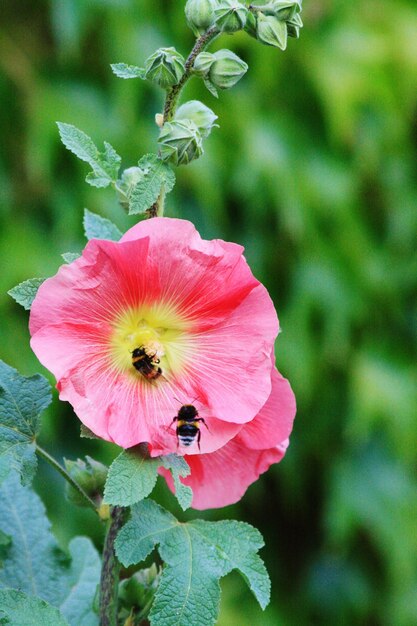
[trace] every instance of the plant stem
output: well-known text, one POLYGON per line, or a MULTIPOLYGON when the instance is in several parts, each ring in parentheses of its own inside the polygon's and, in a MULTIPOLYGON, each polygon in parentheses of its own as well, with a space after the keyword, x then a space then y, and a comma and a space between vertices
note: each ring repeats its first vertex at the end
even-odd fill
POLYGON ((214 25, 199 37, 185 63, 185 71, 179 83, 173 86, 167 93, 164 107, 163 118, 164 123, 171 120, 174 115, 180 93, 185 84, 190 77, 195 60, 199 53, 203 51, 206 47, 220 32, 217 26, 214 25))
POLYGON ((60 465, 57 460, 53 457, 45 450, 36 443, 36 451, 38 455, 49 463, 55 470, 59 472, 76 491, 85 499, 88 504, 93 510, 97 512, 97 507, 93 500, 91 499, 83 489, 70 475, 63 466, 60 465))
POLYGON ((123 524, 125 516, 125 508, 116 506, 112 508, 110 515, 110 520, 103 550, 102 567, 100 585, 100 599, 99 606, 100 626, 117 626, 118 600, 118 589, 120 564, 115 554, 114 545, 117 534, 123 524))

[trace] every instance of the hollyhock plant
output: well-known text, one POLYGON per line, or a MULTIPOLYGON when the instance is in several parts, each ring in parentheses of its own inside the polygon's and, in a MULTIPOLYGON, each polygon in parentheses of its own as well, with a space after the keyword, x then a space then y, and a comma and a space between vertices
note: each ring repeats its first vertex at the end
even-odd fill
MULTIPOLYGON (((262 423, 262 411, 267 411, 268 402, 276 403, 278 420, 260 443, 260 448, 266 448, 282 420, 288 421, 286 412, 281 410, 283 396, 292 395, 288 387, 276 392, 271 386, 271 356, 279 322, 266 288, 254 278, 245 260, 241 246, 219 240, 204 241, 189 221, 167 218, 155 218, 135 225, 118 241, 90 240, 80 258, 60 268, 57 274, 42 284, 32 305, 30 319, 31 345, 40 360, 56 377, 61 399, 69 401, 82 422, 96 435, 126 448, 145 442, 149 443, 152 456, 185 450, 179 448, 173 420, 182 404, 195 404, 204 423, 200 442, 195 441, 187 451, 188 455, 212 453, 237 436, 243 425, 255 420, 262 423), (152 356, 151 370, 159 374, 149 379, 134 367, 132 354, 139 349, 152 356)), ((286 431, 277 443, 281 444, 289 435, 286 431)), ((255 479, 245 479, 245 487, 255 479)), ((239 441, 249 439, 241 433, 239 441)))

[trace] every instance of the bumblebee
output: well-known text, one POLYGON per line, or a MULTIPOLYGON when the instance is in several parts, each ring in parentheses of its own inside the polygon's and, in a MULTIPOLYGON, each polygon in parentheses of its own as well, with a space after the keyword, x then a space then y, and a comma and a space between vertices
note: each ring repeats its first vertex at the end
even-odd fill
POLYGON ((202 422, 208 429, 208 427, 203 418, 198 417, 198 410, 192 405, 184 405, 179 409, 177 417, 175 416, 171 425, 175 422, 177 422, 176 431, 179 446, 190 447, 197 438, 198 448, 200 451, 200 441, 201 437, 200 422, 202 422))
POLYGON ((132 353, 132 364, 137 371, 147 380, 151 381, 155 380, 161 376, 162 370, 159 366, 160 360, 156 357, 156 353, 151 354, 147 352, 145 346, 140 346, 139 348, 135 348, 132 353))

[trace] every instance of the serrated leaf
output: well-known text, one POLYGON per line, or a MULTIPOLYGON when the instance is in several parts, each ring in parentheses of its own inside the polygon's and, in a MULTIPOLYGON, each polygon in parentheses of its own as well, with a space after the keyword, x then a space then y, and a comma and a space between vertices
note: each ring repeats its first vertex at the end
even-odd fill
POLYGON ((12 474, 0 487, 0 530, 9 535, 11 540, 0 574, 0 589, 12 587, 38 597, 61 609, 70 626, 98 626, 98 619, 92 608, 96 589, 100 576, 100 559, 91 541, 83 536, 72 540, 69 547, 71 559, 61 551, 50 531, 50 524, 46 516, 44 507, 38 496, 30 489, 19 484, 16 474, 12 474))
POLYGON ((69 253, 64 253, 61 255, 62 257, 66 263, 70 263, 77 259, 81 256, 81 253, 77 253, 67 252, 69 253))
POLYGON ((34 299, 40 286, 47 278, 33 278, 25 281, 19 284, 7 292, 16 302, 22 306, 27 310, 30 310, 34 299))
POLYGON ((187 463, 183 457, 173 454, 160 458, 162 467, 171 471, 174 483, 176 497, 182 509, 185 511, 191 506, 193 494, 191 487, 185 485, 180 481, 180 477, 187 477, 191 471, 187 463))
POLYGON ((98 626, 99 620, 97 615, 93 609, 93 602, 97 586, 99 584, 101 568, 101 561, 97 552, 90 539, 83 537, 76 537, 70 542, 69 547, 70 554, 72 558, 71 565, 66 578, 67 582, 66 597, 60 602, 60 609, 62 614, 67 620, 70 626, 98 626))
POLYGON ((69 626, 59 610, 38 597, 30 596, 20 591, 12 589, 0 590, 0 624, 7 626, 69 626))
POLYGON ((121 231, 110 220, 92 212, 85 208, 83 222, 85 234, 88 240, 96 238, 99 239, 104 239, 118 242, 122 235, 121 231))
POLYGON ((58 606, 65 595, 66 586, 63 574, 66 558, 64 554, 59 548, 50 531, 50 524, 46 516, 44 507, 38 496, 28 487, 23 487, 19 482, 17 475, 13 473, 3 483, 0 488, 0 529, 11 537, 12 542, 0 573, 0 588, 14 588, 19 589, 29 594, 40 597, 46 601, 58 606))
POLYGON ((111 68, 114 74, 120 78, 127 79, 138 78, 145 79, 145 69, 134 65, 130 65, 123 63, 117 63, 115 64, 111 64, 111 68))
POLYGON ((175 517, 151 500, 145 500, 133 506, 131 518, 119 533, 116 542, 116 554, 125 567, 142 561, 158 543, 158 549, 165 566, 150 615, 151 624, 161 626, 188 626, 193 623, 202 626, 212 626, 217 619, 220 595, 219 579, 234 569, 239 569, 263 608, 269 602, 269 579, 262 562, 256 553, 263 544, 261 534, 248 524, 233 521, 215 522, 194 521, 184 524, 179 522, 175 517))
POLYGON ((148 154, 141 158, 138 164, 144 174, 132 190, 129 201, 129 215, 143 213, 154 205, 161 193, 169 193, 173 188, 175 184, 175 175, 171 168, 154 154, 148 154))
POLYGON ((93 172, 89 174, 86 179, 88 183, 96 187, 106 187, 117 180, 119 170, 121 162, 121 158, 110 144, 106 142, 104 143, 105 149, 102 153, 98 150, 91 138, 82 131, 69 124, 57 122, 61 139, 65 146, 79 158, 88 163, 92 167, 93 172))
POLYGON ((37 463, 35 452, 35 439, 40 429, 40 413, 51 403, 51 388, 47 380, 41 375, 26 377, 22 376, 13 368, 0 361, 0 485, 12 469, 19 471, 23 483, 27 483, 31 481, 36 471, 37 463))
POLYGON ((129 450, 125 450, 114 460, 109 469, 104 492, 104 501, 109 504, 123 506, 129 506, 147 497, 152 491, 155 486, 158 474, 159 459, 146 457, 133 448, 129 450))

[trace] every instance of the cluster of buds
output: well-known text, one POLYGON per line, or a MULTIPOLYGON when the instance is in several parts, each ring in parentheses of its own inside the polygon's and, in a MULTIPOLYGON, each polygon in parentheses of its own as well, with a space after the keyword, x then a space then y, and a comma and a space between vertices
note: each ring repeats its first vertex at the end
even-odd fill
POLYGON ((182 77, 185 71, 184 58, 174 47, 160 48, 147 59, 145 63, 145 78, 153 82, 163 88, 168 89, 177 84, 182 77))
POLYGON ((119 584, 118 597, 120 609, 119 619, 127 620, 123 624, 134 625, 137 621, 134 617, 137 613, 141 613, 143 618, 146 607, 150 607, 153 598, 159 586, 162 570, 154 563, 151 567, 137 571, 129 578, 122 580, 119 584))
POLYGON ((244 75, 248 69, 248 65, 234 53, 227 49, 223 49, 213 53, 203 52, 198 55, 193 66, 193 71, 195 74, 203 77, 207 87, 215 95, 217 95, 217 88, 222 90, 232 88, 244 75))
MULTIPOLYGON (((73 461, 66 459, 64 461, 66 470, 73 479, 80 485, 83 490, 99 507, 101 503, 108 470, 106 466, 86 455, 86 460, 78 459, 77 461, 73 461)), ((83 507, 88 506, 88 504, 83 496, 73 487, 66 483, 66 496, 69 501, 78 506, 83 507)))
POLYGON ((203 153, 203 139, 209 135, 213 127, 216 126, 215 121, 217 117, 211 109, 199 101, 193 100, 182 105, 177 111, 173 120, 164 124, 161 129, 158 141, 159 147, 159 153, 162 160, 170 162, 176 165, 187 164, 191 161, 200 157, 203 153))
POLYGON ((243 29, 246 23, 248 12, 248 8, 243 4, 237 0, 188 0, 185 8, 185 12, 189 26, 197 36, 201 34, 215 24, 220 32, 233 33, 243 29))
POLYGON ((249 15, 245 25, 245 29, 249 34, 257 39, 262 43, 277 47, 283 50, 287 49, 287 36, 299 38, 299 31, 303 24, 300 14, 302 9, 301 0, 271 0, 267 5, 251 5, 249 15))

